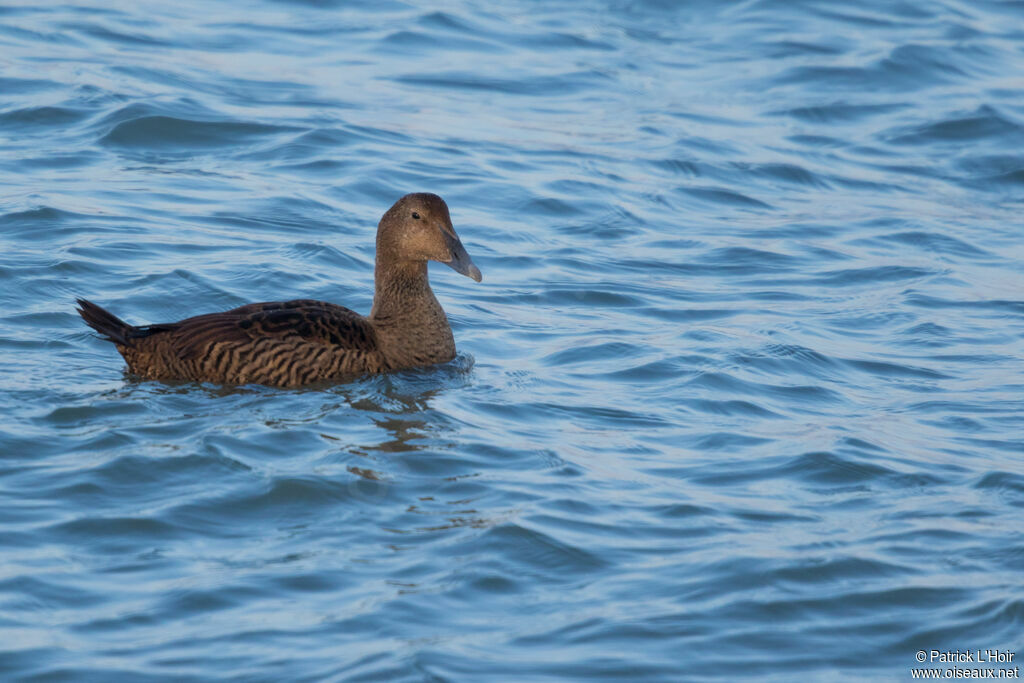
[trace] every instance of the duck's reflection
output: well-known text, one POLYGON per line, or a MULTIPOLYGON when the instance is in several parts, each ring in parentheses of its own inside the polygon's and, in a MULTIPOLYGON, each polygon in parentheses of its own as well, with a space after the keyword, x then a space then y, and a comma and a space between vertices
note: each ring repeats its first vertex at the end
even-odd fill
POLYGON ((140 393, 171 422, 191 418, 215 425, 221 456, 236 459, 251 470, 273 478, 285 473, 290 477, 327 479, 343 486, 340 490, 353 514, 381 516, 379 528, 393 534, 427 534, 460 528, 483 528, 497 523, 475 504, 485 492, 477 455, 483 446, 476 444, 471 418, 453 411, 452 404, 473 384, 472 357, 461 355, 451 362, 430 368, 362 378, 321 388, 279 389, 257 386, 231 387, 190 383, 135 382, 123 388, 138 400, 140 393))
POLYGON ((480 486, 472 482, 482 476, 471 460, 458 452, 466 439, 460 436, 462 423, 432 406, 439 397, 466 384, 467 368, 453 368, 441 377, 436 373, 405 373, 369 379, 363 383, 338 388, 336 392, 345 398, 339 415, 349 408, 359 411, 377 428, 374 436, 356 442, 336 434, 340 455, 346 461, 345 472, 352 477, 347 489, 356 505, 377 504, 402 508, 389 517, 384 531, 402 535, 435 533, 460 528, 488 528, 506 518, 507 514, 498 519, 484 514, 473 504, 480 496, 472 495, 480 486))

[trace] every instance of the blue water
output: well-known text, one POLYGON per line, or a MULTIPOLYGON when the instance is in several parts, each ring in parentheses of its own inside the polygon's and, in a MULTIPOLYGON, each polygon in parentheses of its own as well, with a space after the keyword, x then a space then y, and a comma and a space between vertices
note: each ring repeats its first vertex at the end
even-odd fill
POLYGON ((1024 4, 1005 1, 778 0, 573 3, 442 1, 426 9, 401 2, 7 2, 0 11, 0 675, 5 680, 227 680, 452 681, 909 680, 917 650, 1024 649, 1024 4), (449 364, 306 391, 138 381, 73 312, 73 297, 86 296, 134 323, 167 321, 256 301, 317 297, 369 312, 375 223, 396 197, 415 190, 442 194, 483 283, 432 266, 432 283, 451 320, 460 355, 449 364))

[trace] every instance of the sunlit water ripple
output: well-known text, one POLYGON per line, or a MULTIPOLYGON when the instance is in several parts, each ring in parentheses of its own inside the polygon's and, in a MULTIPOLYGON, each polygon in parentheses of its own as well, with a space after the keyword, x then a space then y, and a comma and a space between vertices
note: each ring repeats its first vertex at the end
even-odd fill
POLYGON ((996 648, 1024 655, 1024 247, 1024 10, 1019 2, 806 1, 541 3, 439 2, 430 10, 398 2, 8 3, 0 10, 0 574, 0 676, 27 680, 845 680, 909 679, 917 650, 996 648), (480 285, 438 267, 431 281, 452 322, 460 354, 448 365, 302 390, 139 382, 73 312, 72 298, 85 295, 135 323, 164 321, 256 301, 314 297, 369 311, 376 219, 407 191, 439 192, 485 280, 480 285))

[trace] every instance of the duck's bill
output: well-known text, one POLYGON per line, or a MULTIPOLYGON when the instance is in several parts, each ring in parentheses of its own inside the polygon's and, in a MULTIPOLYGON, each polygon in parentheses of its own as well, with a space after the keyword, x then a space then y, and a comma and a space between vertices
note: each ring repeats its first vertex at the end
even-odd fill
POLYGON ((482 282, 482 275, 480 271, 473 263, 458 237, 446 235, 451 256, 451 260, 445 263, 457 272, 471 278, 477 282, 482 282))

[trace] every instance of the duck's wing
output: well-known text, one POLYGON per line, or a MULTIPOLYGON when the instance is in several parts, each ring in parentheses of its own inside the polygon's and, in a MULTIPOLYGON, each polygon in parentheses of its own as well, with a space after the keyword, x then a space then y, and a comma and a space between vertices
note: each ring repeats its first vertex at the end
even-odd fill
POLYGON ((196 316, 175 323, 150 325, 135 328, 135 336, 143 337, 158 336, 172 347, 180 359, 187 360, 203 356, 215 343, 243 344, 274 340, 283 342, 329 346, 336 352, 347 351, 370 353, 377 349, 376 335, 373 328, 364 317, 345 307, 314 300, 293 300, 293 301, 250 304, 227 311, 196 316))

